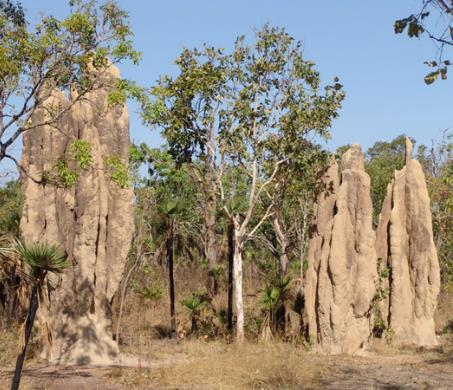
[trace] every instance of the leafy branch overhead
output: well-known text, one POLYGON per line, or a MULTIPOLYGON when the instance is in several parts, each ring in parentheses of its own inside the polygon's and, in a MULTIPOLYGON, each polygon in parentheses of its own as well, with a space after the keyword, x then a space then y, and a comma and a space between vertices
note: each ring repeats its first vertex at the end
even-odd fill
MULTIPOLYGON (((128 14, 113 1, 96 1, 74 0, 69 1, 69 15, 60 19, 50 15, 44 15, 36 25, 29 23, 20 4, 9 0, 0 0, 0 161, 6 158, 18 163, 9 151, 23 133, 45 125, 53 125, 78 101, 84 98, 88 93, 105 87, 104 73, 114 64, 127 61, 137 64, 140 60, 142 54, 134 49, 132 41, 133 34, 128 19, 128 14), (69 104, 46 111, 46 115, 39 121, 31 123, 30 119, 37 110, 44 107, 55 89, 68 93, 70 90, 78 92, 73 94, 69 104)), ((137 99, 144 109, 147 101, 145 90, 132 81, 120 80, 118 85, 114 86, 109 98, 109 103, 124 103, 127 98, 137 99)))
POLYGON ((436 46, 435 58, 424 63, 432 69, 424 78, 426 84, 431 84, 440 77, 444 81, 447 77, 448 68, 452 65, 451 59, 444 59, 444 52, 453 46, 453 0, 423 0, 421 10, 417 13, 395 21, 394 26, 394 30, 396 34, 406 33, 411 38, 419 38, 425 34, 433 41, 436 46))

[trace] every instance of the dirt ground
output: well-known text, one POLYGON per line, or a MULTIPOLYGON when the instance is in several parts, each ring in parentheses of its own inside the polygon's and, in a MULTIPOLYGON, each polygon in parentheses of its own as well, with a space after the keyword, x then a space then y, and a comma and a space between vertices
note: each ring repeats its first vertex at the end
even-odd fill
MULTIPOLYGON (((68 367, 44 366, 36 362, 27 363, 24 372, 22 389, 62 389, 66 390, 91 389, 270 389, 415 389, 453 389, 453 342, 443 340, 440 346, 432 350, 418 349, 397 349, 379 343, 365 356, 323 356, 306 351, 303 346, 284 343, 250 344, 240 347, 219 342, 189 341, 173 342, 168 340, 155 341, 142 351, 136 367, 68 367)), ((0 389, 8 389, 12 371, 12 363, 0 368, 0 389)))

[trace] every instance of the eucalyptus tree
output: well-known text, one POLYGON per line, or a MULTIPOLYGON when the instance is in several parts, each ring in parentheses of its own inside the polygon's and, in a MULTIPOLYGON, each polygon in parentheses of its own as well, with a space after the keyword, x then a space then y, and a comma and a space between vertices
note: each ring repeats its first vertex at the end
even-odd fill
POLYGON ((319 74, 314 68, 314 63, 306 60, 302 54, 302 43, 294 40, 282 29, 267 25, 255 33, 255 43, 248 44, 244 36, 238 38, 231 52, 206 46, 201 50, 184 50, 176 62, 180 72, 174 79, 166 75, 154 89, 154 123, 161 126, 170 146, 170 151, 181 161, 189 162, 198 172, 197 178, 206 197, 206 208, 205 227, 215 236, 215 204, 219 198, 221 207, 234 227, 234 271, 236 322, 236 336, 238 341, 244 341, 244 320, 242 282, 242 252, 245 244, 273 214, 275 205, 270 192, 277 183, 276 177, 284 165, 292 164, 298 154, 303 154, 301 147, 309 135, 327 138, 332 119, 336 117, 344 94, 337 78, 331 85, 321 86, 319 74), (235 202, 239 195, 241 202, 235 202))
MULTIPOLYGON (((279 258, 280 272, 284 275, 287 271, 291 255, 299 260, 301 274, 298 282, 302 282, 306 248, 308 241, 310 222, 312 218, 313 208, 316 197, 323 188, 321 177, 329 162, 329 154, 317 144, 306 140, 298 145, 298 150, 292 156, 289 161, 280 168, 275 180, 276 184, 270 192, 274 207, 274 213, 271 219, 272 228, 277 245, 274 245, 273 251, 279 258)), ((268 240, 268 247, 273 244, 268 240)))
POLYGON ((449 286, 453 285, 453 259, 452 255, 453 251, 453 131, 444 131, 443 137, 437 141, 433 141, 430 148, 424 145, 420 145, 417 152, 417 158, 420 162, 425 172, 428 190, 431 202, 434 239, 439 258, 441 270, 441 279, 445 288, 449 286))
MULTIPOLYGON (((132 43, 132 33, 126 12, 119 8, 114 1, 68 0, 69 16, 59 19, 51 15, 43 16, 37 24, 28 23, 26 12, 19 3, 8 0, 0 0, 0 162, 7 158, 19 164, 11 150, 24 132, 32 131, 44 125, 55 126, 59 119, 78 101, 84 98, 89 92, 103 88, 103 75, 112 65, 128 59, 136 64, 140 59, 140 53, 134 50, 132 43), (46 106, 46 113, 41 120, 31 122, 30 118, 51 96, 55 89, 64 91, 77 90, 77 94, 68 94, 69 104, 46 106)), ((141 88, 128 80, 121 80, 109 96, 111 103, 122 103, 127 96, 132 96, 140 100, 146 96, 141 88)), ((145 103, 142 110, 146 113, 145 103)))
MULTIPOLYGON (((395 170, 401 170, 405 163, 405 144, 406 136, 403 134, 388 142, 384 141, 375 142, 366 152, 366 157, 365 168, 371 179, 371 195, 373 206, 373 223, 377 226, 379 216, 387 190, 387 186, 393 178, 395 170)), ((415 139, 411 141, 415 144, 415 139)))
MULTIPOLYGON (((226 90, 228 67, 228 56, 222 54, 222 50, 205 47, 204 51, 185 49, 176 61, 179 71, 178 77, 163 76, 153 91, 155 98, 155 114, 150 123, 163 127, 163 133, 169 144, 170 152, 175 158, 178 164, 189 163, 194 181, 201 187, 204 204, 203 211, 204 225, 203 240, 204 254, 208 262, 211 273, 211 279, 214 275, 213 271, 217 263, 217 248, 216 225, 217 197, 218 188, 217 179, 218 135, 219 112, 222 107, 222 96, 226 90)), ((208 284, 215 285, 215 281, 208 284)), ((210 293, 216 293, 211 289, 210 293)))

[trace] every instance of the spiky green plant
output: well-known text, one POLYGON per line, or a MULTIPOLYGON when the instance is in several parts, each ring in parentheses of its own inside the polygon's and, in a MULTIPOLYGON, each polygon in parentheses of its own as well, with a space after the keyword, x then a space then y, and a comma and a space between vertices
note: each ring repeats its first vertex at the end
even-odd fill
POLYGON ((195 294, 191 296, 186 298, 181 301, 182 305, 189 310, 190 314, 193 316, 199 315, 203 308, 205 307, 206 303, 199 295, 195 294))
POLYGON ((64 253, 55 245, 51 245, 43 243, 33 243, 28 245, 18 239, 14 246, 14 250, 31 268, 31 276, 37 278, 41 278, 45 277, 47 273, 62 273, 68 266, 67 259, 64 253))
POLYGON ((266 313, 264 325, 271 328, 271 331, 275 330, 277 324, 277 320, 276 316, 278 311, 288 298, 290 281, 289 277, 277 275, 271 279, 263 290, 261 291, 260 298, 261 309, 266 313))
POLYGON ((18 239, 11 248, 4 248, 0 249, 0 253, 5 257, 9 257, 12 255, 18 255, 31 269, 30 277, 26 279, 30 282, 32 289, 29 306, 24 328, 24 341, 22 349, 17 358, 15 370, 11 388, 13 390, 19 389, 20 380, 27 347, 31 333, 35 317, 39 304, 39 294, 42 289, 46 277, 48 273, 61 273, 69 265, 65 255, 56 245, 52 245, 41 243, 36 243, 26 244, 18 239))
POLYGON ((290 279, 287 277, 282 277, 278 276, 273 279, 269 283, 261 292, 260 302, 263 310, 273 310, 277 308, 283 301, 286 297, 289 287, 290 279))
POLYGON ((189 311, 191 318, 191 333, 196 332, 198 328, 197 321, 203 309, 207 308, 207 303, 203 295, 203 294, 196 292, 181 301, 182 305, 189 311))

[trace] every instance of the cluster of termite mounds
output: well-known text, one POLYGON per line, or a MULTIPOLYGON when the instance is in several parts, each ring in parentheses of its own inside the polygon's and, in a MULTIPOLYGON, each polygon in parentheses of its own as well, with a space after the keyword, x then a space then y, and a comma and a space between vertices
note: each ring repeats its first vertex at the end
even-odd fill
POLYGON ((424 175, 420 163, 412 158, 412 144, 408 138, 406 144, 406 163, 402 170, 396 171, 387 191, 376 232, 373 230, 372 221, 373 208, 370 193, 370 178, 364 168, 364 156, 359 145, 353 145, 342 157, 339 168, 334 158, 324 176, 325 190, 318 198, 309 244, 308 261, 305 283, 305 301, 304 322, 307 334, 317 350, 328 353, 359 353, 370 345, 374 325, 377 315, 384 329, 391 334, 393 342, 427 346, 437 344, 433 318, 440 286, 440 270, 433 238, 430 203, 424 175))
POLYGON ((31 123, 43 123, 51 112, 62 112, 55 124, 38 127, 24 134, 22 164, 24 173, 22 179, 25 200, 21 226, 22 235, 26 242, 37 242, 58 245, 68 257, 70 268, 58 277, 52 276, 46 293, 42 296, 37 318, 43 357, 54 363, 108 363, 114 361, 118 353, 117 343, 112 339, 111 324, 111 302, 121 280, 134 228, 132 188, 123 188, 111 180, 108 164, 109 158, 127 165, 129 146, 129 126, 127 109, 122 106, 109 107, 107 103, 107 96, 119 79, 119 70, 111 65, 96 74, 99 87, 77 100, 77 91, 71 91, 68 97, 56 89, 31 119, 31 123), (52 174, 59 163, 60 174, 73 174, 77 171, 77 180, 71 185, 59 185, 52 180, 52 174), (75 161, 76 150, 71 146, 77 140, 89 145, 90 150, 85 161, 75 161))
MULTIPOLYGON (((44 358, 56 363, 113 363, 118 356, 118 348, 111 331, 111 302, 121 280, 134 229, 132 189, 112 180, 108 160, 112 159, 127 171, 129 141, 127 109, 121 105, 109 106, 107 96, 119 79, 118 69, 111 65, 95 75, 102 86, 79 99, 76 90, 66 94, 55 89, 31 119, 31 123, 43 124, 25 133, 23 138, 22 181, 25 198, 21 229, 25 241, 55 244, 64 250, 72 267, 61 276, 52 276, 41 301, 38 313, 38 325, 44 358), (63 179, 77 170, 77 179, 59 185, 51 176, 57 166, 63 179), (79 141, 79 146, 89 145, 89 153, 77 161, 74 141, 79 141), (46 116, 56 111, 63 112, 55 123, 46 125, 46 116)), ((329 353, 356 353, 366 348, 371 340, 374 316, 379 315, 384 326, 393 332, 395 341, 427 345, 436 344, 433 316, 439 291, 440 273, 433 239, 430 204, 421 164, 412 159, 412 145, 408 139, 405 168, 395 172, 394 179, 389 185, 376 233, 372 224, 373 207, 370 195, 370 178, 364 168, 364 156, 359 145, 353 145, 343 156, 339 166, 334 158, 324 176, 325 190, 318 198, 309 246, 305 288, 304 326, 316 349, 329 353)))

